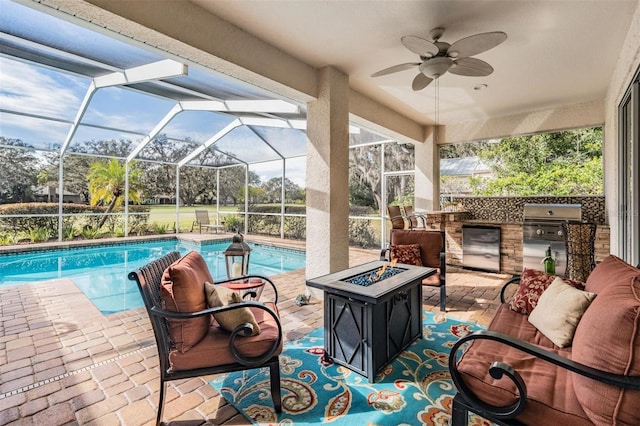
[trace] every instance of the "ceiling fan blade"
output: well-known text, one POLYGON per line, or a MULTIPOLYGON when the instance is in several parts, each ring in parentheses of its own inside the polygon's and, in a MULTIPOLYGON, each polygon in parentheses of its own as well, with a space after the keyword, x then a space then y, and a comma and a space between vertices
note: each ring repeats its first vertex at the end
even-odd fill
POLYGON ((453 74, 464 76, 487 76, 491 74, 494 70, 492 66, 486 62, 475 58, 461 58, 454 61, 454 63, 448 71, 453 74))
POLYGON ((393 73, 413 68, 421 64, 419 63, 402 63, 404 64, 399 64, 379 71, 372 74, 371 77, 376 77, 393 73))
POLYGON ((401 37, 401 41, 404 46, 411 51, 423 57, 429 58, 435 56, 439 51, 438 47, 433 43, 425 39, 411 35, 401 37))
POLYGON ((412 83, 412 88, 414 91, 418 91, 423 89, 429 85, 433 80, 433 79, 426 76, 421 72, 414 78, 414 79, 412 83))
POLYGON ((466 58, 486 51, 504 42, 507 38, 507 34, 503 32, 488 32, 474 35, 458 40, 449 47, 447 51, 447 55, 452 58, 466 58))

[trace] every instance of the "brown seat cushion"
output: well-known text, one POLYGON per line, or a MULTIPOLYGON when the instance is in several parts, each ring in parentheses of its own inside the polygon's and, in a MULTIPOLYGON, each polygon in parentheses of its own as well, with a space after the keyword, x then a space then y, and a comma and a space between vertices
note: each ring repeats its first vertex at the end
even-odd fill
MULTIPOLYGON (((600 291, 579 322, 575 333, 573 345, 573 359, 583 364, 616 374, 640 376, 640 271, 618 258, 610 258, 595 268, 588 280, 587 287, 600 291), (598 280, 606 280, 606 286, 601 282, 591 281, 592 277, 598 280)), ((640 425, 640 391, 620 388, 602 383, 577 375, 574 380, 574 391, 590 419, 596 424, 619 425, 640 425)))
POLYGON ((418 244, 420 247, 420 252, 423 266, 436 268, 440 266, 440 253, 444 251, 443 233, 439 231, 409 230, 394 230, 391 232, 390 245, 401 245, 418 244))
MULTIPOLYGON (((204 283, 213 281, 205 261, 199 253, 191 251, 167 268, 163 273, 161 285, 161 298, 163 308, 170 311, 187 313, 200 311, 207 308, 204 290, 204 283)), ((210 315, 186 320, 168 319, 170 337, 176 349, 181 352, 185 352, 198 343, 207 333, 210 322, 210 315)))
POLYGON ((435 286, 439 286, 442 284, 440 280, 441 277, 440 272, 440 267, 436 268, 436 272, 432 275, 422 280, 422 285, 435 286))
MULTIPOLYGON (((464 381, 471 390, 485 401, 494 405, 503 406, 515 403, 517 399, 517 391, 512 382, 506 378, 498 380, 492 378, 489 373, 489 367, 495 361, 502 361, 514 367, 520 374, 527 385, 528 401, 526 409, 516 418, 525 424, 538 425, 543 418, 545 425, 592 425, 587 417, 573 392, 566 391, 573 388, 573 374, 561 368, 503 344, 488 340, 475 340, 463 355, 458 365, 464 381)), ((563 356, 570 356, 570 350, 556 348, 553 343, 528 322, 527 316, 511 311, 507 304, 502 304, 498 309, 489 327, 490 330, 501 332, 544 347, 563 356)))
MULTIPOLYGON (((203 339, 187 352, 172 350, 169 355, 172 370, 183 370, 208 367, 238 362, 233 357, 229 348, 229 333, 213 322, 203 339)), ((258 356, 268 351, 278 339, 278 329, 276 321, 264 310, 257 308, 250 308, 261 330, 259 335, 247 337, 237 337, 236 344, 240 353, 245 356, 258 356)), ((278 314, 276 306, 269 302, 264 304, 278 314)), ((274 356, 282 351, 282 339, 280 345, 274 356)))

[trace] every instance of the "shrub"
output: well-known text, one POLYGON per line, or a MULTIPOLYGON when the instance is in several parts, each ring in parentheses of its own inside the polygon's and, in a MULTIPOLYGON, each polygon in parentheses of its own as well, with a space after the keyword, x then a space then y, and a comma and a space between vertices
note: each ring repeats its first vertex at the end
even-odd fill
POLYGON ((0 245, 11 245, 16 244, 19 240, 17 234, 5 233, 0 233, 0 245))
POLYGON ((241 230, 244 224, 242 218, 239 216, 235 215, 233 216, 225 216, 225 229, 229 231, 237 230, 241 230))
POLYGON ((48 241, 51 236, 49 230, 45 227, 40 226, 29 229, 28 233, 30 241, 34 243, 48 241))
POLYGON ((151 224, 151 231, 157 234, 164 234, 166 233, 168 229, 168 225, 166 224, 159 224, 155 222, 151 224))
POLYGON ((371 248, 376 247, 377 243, 371 224, 371 220, 358 220, 349 220, 349 241, 350 245, 365 248, 371 248))
MULTIPOLYGON (((29 234, 33 228, 46 228, 50 236, 57 235, 59 206, 57 203, 15 203, 13 204, 0 205, 0 230, 9 230, 15 233, 22 232, 29 234), (11 215, 21 217, 6 217, 11 215)), ((92 206, 81 204, 64 203, 63 208, 63 215, 73 214, 75 216, 63 216, 63 236, 68 239, 72 239, 71 232, 67 230, 71 227, 78 229, 95 228, 107 206, 92 206)), ((146 230, 149 217, 149 206, 130 205, 129 225, 131 229, 146 230)), ((118 226, 123 227, 124 219, 122 206, 113 211, 120 214, 109 216, 103 228, 113 230, 118 226)), ((100 235, 105 235, 101 231, 100 235)))
POLYGON ((66 240, 72 240, 74 239, 76 234, 75 231, 74 227, 71 225, 64 225, 62 230, 63 238, 66 240))
POLYGON ((95 239, 99 238, 103 235, 100 231, 95 229, 91 227, 86 227, 88 228, 84 228, 81 234, 83 238, 88 239, 95 239))

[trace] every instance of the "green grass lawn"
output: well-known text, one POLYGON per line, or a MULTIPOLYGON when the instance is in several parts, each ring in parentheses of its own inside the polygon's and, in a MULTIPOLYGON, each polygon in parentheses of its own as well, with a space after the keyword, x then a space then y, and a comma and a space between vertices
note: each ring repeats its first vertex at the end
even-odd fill
MULTIPOLYGON (((197 206, 182 206, 179 208, 180 230, 185 231, 189 231, 195 219, 195 210, 208 210, 211 222, 215 224, 216 216, 216 205, 199 205, 197 206)), ((155 223, 161 225, 166 225, 172 229, 176 219, 176 207, 172 205, 158 205, 150 207, 149 225, 155 223)), ((234 214, 238 210, 237 206, 220 206, 220 220, 225 216, 221 213, 230 214, 234 214)))

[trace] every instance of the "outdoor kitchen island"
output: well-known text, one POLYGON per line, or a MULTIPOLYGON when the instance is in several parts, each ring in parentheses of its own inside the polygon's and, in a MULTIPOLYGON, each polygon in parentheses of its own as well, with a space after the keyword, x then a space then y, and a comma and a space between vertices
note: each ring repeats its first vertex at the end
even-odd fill
POLYGON ((402 264, 391 266, 390 262, 374 261, 341 271, 311 279, 306 282, 308 286, 324 290, 324 331, 325 361, 330 360, 346 367, 366 377, 370 383, 374 382, 376 374, 422 334, 422 280, 435 273, 435 269, 402 264))

